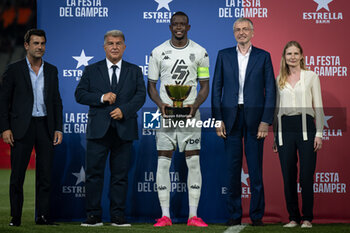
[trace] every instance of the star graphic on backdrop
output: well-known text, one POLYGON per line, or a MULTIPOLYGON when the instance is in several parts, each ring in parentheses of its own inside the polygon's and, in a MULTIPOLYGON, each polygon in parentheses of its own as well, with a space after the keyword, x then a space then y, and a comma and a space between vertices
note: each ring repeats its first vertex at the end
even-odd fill
POLYGON ((328 4, 334 0, 314 0, 314 3, 315 1, 318 5, 316 12, 317 11, 318 11, 323 8, 327 10, 328 12, 329 10, 328 4))
POLYGON ((86 56, 84 50, 85 49, 83 49, 80 55, 81 56, 72 56, 74 59, 78 61, 78 63, 76 67, 76 69, 77 69, 83 65, 86 66, 88 65, 88 61, 92 59, 94 57, 92 56, 86 56))
POLYGON ((247 180, 249 177, 249 175, 245 173, 244 172, 243 168, 241 171, 241 183, 244 183, 247 187, 248 185, 248 181, 247 180))
POLYGON ((72 173, 76 178, 77 176, 77 180, 75 185, 77 185, 82 182, 85 182, 85 172, 83 167, 82 165, 80 172, 78 173, 72 173))
POLYGON ((329 120, 334 117, 332 116, 324 116, 324 126, 328 128, 329 128, 328 121, 329 120))
POLYGON ((163 8, 168 9, 166 10, 170 11, 169 4, 169 3, 173 1, 171 0, 156 0, 154 1, 158 3, 158 6, 157 11, 158 11, 163 8))
POLYGON ((161 112, 160 114, 159 109, 156 109, 158 110, 154 113, 151 113, 151 114, 153 117, 151 121, 152 123, 156 118, 157 120, 160 115, 161 117, 161 112))

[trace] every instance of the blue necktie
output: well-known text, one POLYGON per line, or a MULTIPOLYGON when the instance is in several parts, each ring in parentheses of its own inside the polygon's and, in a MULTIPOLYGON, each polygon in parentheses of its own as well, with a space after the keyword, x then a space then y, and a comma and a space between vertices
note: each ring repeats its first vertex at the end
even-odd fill
POLYGON ((112 81, 111 85, 112 91, 116 91, 118 83, 117 80, 116 70, 118 67, 117 65, 113 65, 112 67, 113 71, 112 76, 112 81))

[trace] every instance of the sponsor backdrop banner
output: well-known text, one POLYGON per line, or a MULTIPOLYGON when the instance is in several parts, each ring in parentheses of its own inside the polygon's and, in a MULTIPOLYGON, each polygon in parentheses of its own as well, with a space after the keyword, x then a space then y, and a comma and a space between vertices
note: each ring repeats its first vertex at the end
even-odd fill
MULTIPOLYGON (((347 208, 350 204, 349 191, 350 173, 347 167, 350 162, 347 145, 350 138, 348 133, 349 97, 348 88, 350 84, 348 72, 350 57, 347 51, 350 25, 348 18, 350 12, 349 3, 344 0, 301 0, 289 1, 267 0, 143 0, 133 1, 111 0, 38 0, 38 27, 46 30, 48 39, 45 59, 58 67, 61 93, 64 106, 64 135, 63 144, 57 147, 54 163, 54 169, 52 197, 52 216, 58 221, 80 221, 85 218, 85 137, 87 118, 87 107, 75 103, 74 91, 86 66, 105 58, 103 47, 103 36, 107 30, 118 29, 125 33, 127 47, 123 58, 140 66, 147 83, 148 64, 149 56, 153 48, 170 38, 169 24, 171 15, 177 11, 184 11, 189 15, 191 27, 188 37, 207 49, 210 59, 210 73, 212 78, 218 50, 235 45, 232 26, 235 19, 244 16, 251 18, 255 26, 255 35, 252 41, 255 46, 265 49, 271 53, 275 72, 277 76, 283 47, 290 40, 298 40, 304 48, 306 65, 320 75, 326 117, 325 121, 323 149, 319 152, 315 177, 315 222, 350 222, 350 213, 347 208)), ((126 215, 131 222, 152 222, 161 215, 155 184, 157 160, 154 132, 159 123, 154 103, 148 98, 139 115, 140 140, 135 141, 129 176, 129 189, 126 215)), ((202 132, 201 167, 203 178, 202 196, 199 205, 198 215, 210 223, 227 221, 226 200, 226 177, 223 156, 224 150, 223 141, 217 137, 213 130, 207 129, 202 132)), ((272 131, 265 142, 264 163, 264 176, 266 203, 265 222, 288 221, 284 200, 282 178, 278 156, 272 152, 272 131)), ((186 221, 188 214, 187 181, 187 171, 184 156, 176 151, 171 168, 171 215, 175 222, 186 221)), ((242 191, 244 222, 249 222, 248 214, 250 195, 248 170, 245 163, 242 170, 242 191)), ((106 169, 104 194, 102 202, 104 219, 109 220, 109 207, 108 194, 109 174, 106 169)), ((201 108, 203 122, 210 119, 210 95, 201 108)), ((199 143, 195 139, 187 143, 199 143)))

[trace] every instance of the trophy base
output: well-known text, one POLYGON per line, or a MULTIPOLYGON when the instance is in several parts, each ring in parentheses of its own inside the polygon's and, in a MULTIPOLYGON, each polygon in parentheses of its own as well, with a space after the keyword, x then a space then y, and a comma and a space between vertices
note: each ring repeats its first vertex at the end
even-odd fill
POLYGON ((166 107, 165 110, 165 112, 167 116, 167 118, 173 118, 178 119, 187 118, 189 115, 191 111, 191 108, 189 107, 181 107, 183 108, 177 107, 166 107))

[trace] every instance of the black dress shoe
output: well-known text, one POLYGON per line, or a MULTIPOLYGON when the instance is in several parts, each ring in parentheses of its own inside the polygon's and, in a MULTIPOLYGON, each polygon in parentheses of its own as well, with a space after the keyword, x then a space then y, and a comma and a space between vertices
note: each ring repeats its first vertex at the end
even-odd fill
POLYGON ((240 225, 241 223, 241 219, 229 219, 227 223, 226 221, 226 226, 231 226, 240 225))
POLYGON ((11 222, 10 220, 9 226, 20 226, 21 224, 21 218, 19 217, 12 217, 11 222))
POLYGON ((103 226, 103 223, 100 216, 95 216, 91 215, 87 217, 86 222, 85 220, 82 224, 81 222, 81 226, 88 227, 94 227, 103 226))
POLYGON ((264 226, 264 224, 261 219, 256 219, 258 220, 252 220, 252 226, 264 226))
POLYGON ((126 219, 124 218, 126 217, 120 216, 114 216, 116 217, 112 217, 111 220, 111 224, 112 226, 123 227, 128 227, 132 225, 128 223, 127 223, 126 219))
POLYGON ((58 224, 51 221, 47 219, 47 216, 46 218, 43 214, 42 216, 36 218, 36 221, 35 221, 37 225, 58 225, 58 224))

